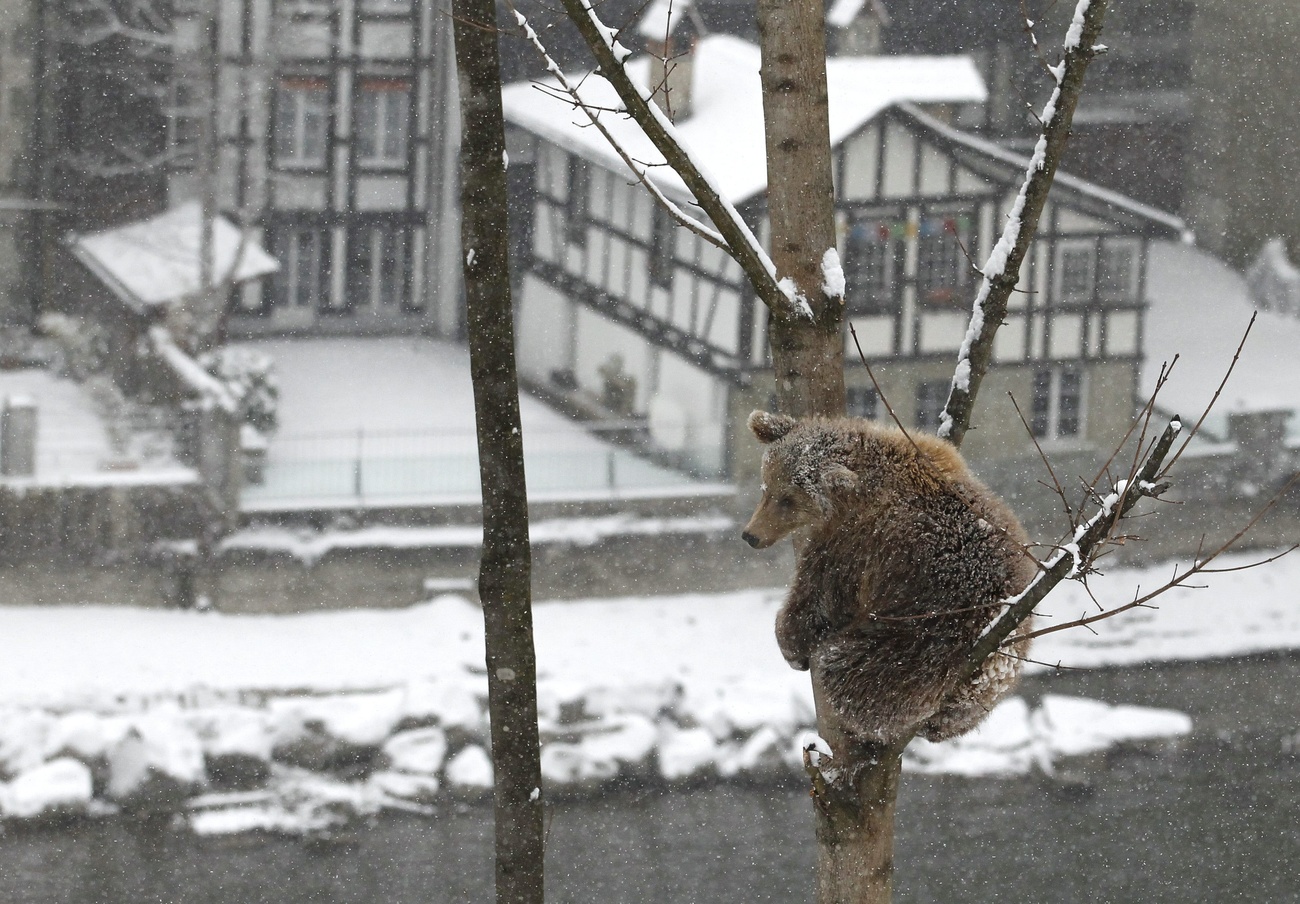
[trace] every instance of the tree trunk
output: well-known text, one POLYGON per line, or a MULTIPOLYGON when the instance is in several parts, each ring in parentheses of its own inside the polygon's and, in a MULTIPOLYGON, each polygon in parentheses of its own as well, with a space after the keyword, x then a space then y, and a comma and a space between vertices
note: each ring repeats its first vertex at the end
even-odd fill
POLYGON ((509 272, 505 152, 495 11, 493 0, 455 0, 452 10, 462 118, 461 170, 462 240, 469 345, 475 404, 483 506, 483 548, 478 589, 484 612, 492 749, 495 777, 496 900, 502 904, 539 904, 543 899, 543 829, 536 698, 536 670, 531 611, 531 565, 509 272))
MULTIPOLYGON (((823 3, 758 0, 767 158, 771 254, 780 277, 791 277, 813 311, 813 319, 773 316, 769 321, 769 339, 780 409, 795 416, 844 415, 845 395, 843 372, 843 298, 826 296, 823 259, 827 250, 836 247, 833 187, 828 115, 823 3)), ((828 769, 811 769, 818 847, 816 893, 819 904, 887 904, 892 893, 893 825, 902 749, 867 745, 850 737, 824 698, 820 674, 812 674, 819 733, 831 748, 833 759, 828 769)))
POLYGON ((822 262, 825 251, 836 246, 832 171, 829 138, 824 16, 822 0, 759 0, 757 8, 761 42, 761 65, 768 177, 768 211, 771 227, 770 252, 779 277, 792 279, 814 315, 811 321, 798 315, 770 317, 768 333, 776 380, 776 391, 781 411, 796 416, 844 414, 842 299, 825 297, 822 262))

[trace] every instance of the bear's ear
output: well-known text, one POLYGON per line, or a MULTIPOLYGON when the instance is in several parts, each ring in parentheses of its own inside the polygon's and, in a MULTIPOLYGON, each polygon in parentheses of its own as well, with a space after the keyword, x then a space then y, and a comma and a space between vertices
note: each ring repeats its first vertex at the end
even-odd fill
POLYGON ((820 476, 821 486, 825 492, 840 491, 850 491, 856 489, 858 485, 858 475, 846 465, 839 463, 826 465, 820 476))
POLYGON ((760 410, 754 410, 748 418, 748 427, 758 440, 765 444, 769 444, 780 439, 789 433, 797 424, 795 419, 785 415, 775 414, 760 410))

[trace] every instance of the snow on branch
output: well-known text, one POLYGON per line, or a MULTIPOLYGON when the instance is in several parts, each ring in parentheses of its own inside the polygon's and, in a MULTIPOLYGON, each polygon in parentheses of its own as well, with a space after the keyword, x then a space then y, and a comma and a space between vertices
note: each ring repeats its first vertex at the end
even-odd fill
POLYGON ((1065 149, 1087 66, 1100 49, 1096 46, 1108 0, 1079 0, 1063 46, 1064 54, 1060 64, 1048 68, 1056 84, 1039 118, 1041 131, 1018 194, 1007 217, 1004 229, 982 270, 983 278, 974 301, 971 319, 957 358, 950 394, 940 419, 938 434, 959 447, 970 424, 970 416, 979 387, 991 361, 994 336, 1004 320, 1009 297, 1019 281, 1020 269, 1030 248, 1058 166, 1065 149))
POLYGON ((637 123, 671 168, 678 174, 725 242, 726 250, 739 264, 761 300, 775 317, 786 319, 808 319, 811 309, 780 286, 774 264, 751 230, 702 165, 693 157, 668 118, 630 78, 623 65, 630 53, 617 39, 617 33, 603 23, 588 0, 563 0, 564 9, 598 63, 601 75, 611 84, 624 106, 624 111, 637 123))
POLYGON ((232 415, 240 409, 238 403, 224 382, 211 374, 200 364, 177 345, 171 333, 165 326, 156 325, 149 328, 149 336, 155 351, 183 383, 207 403, 213 404, 232 415))
POLYGON ((1155 483, 1164 460, 1182 429, 1181 421, 1173 419, 1151 447, 1141 468, 1131 478, 1118 481, 1108 495, 1102 499, 1095 515, 1075 529, 1072 540, 1041 566, 1039 573, 1021 593, 1004 601, 1001 611, 978 641, 966 663, 970 675, 976 673, 988 657, 995 654, 1000 646, 1058 583, 1083 572, 1100 546, 1111 536, 1115 526, 1142 497, 1158 497, 1168 485, 1155 483))

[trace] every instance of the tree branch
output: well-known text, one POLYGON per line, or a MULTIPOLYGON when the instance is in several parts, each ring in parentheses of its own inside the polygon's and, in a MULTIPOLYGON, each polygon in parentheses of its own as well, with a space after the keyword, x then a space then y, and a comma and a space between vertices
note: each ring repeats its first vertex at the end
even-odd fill
POLYGON ((547 69, 558 81, 567 100, 587 115, 592 126, 596 128, 656 202, 670 214, 677 223, 715 246, 729 251, 729 245, 720 233, 691 217, 663 193, 648 175, 648 165, 634 160, 600 120, 599 113, 603 110, 587 103, 582 97, 577 86, 572 85, 541 42, 536 32, 529 24, 525 16, 508 3, 524 34, 524 38, 535 48, 545 61, 547 69))
POLYGON ((1140 470, 1132 478, 1120 481, 1102 503, 1098 513, 1076 529, 1073 542, 1064 547, 1044 565, 1039 573, 1021 593, 1005 601, 1001 612, 977 642, 966 662, 966 674, 974 675, 982 665, 1032 612, 1037 604, 1061 581, 1083 570, 1119 520, 1131 510, 1142 497, 1156 497, 1164 488, 1154 484, 1164 459, 1182 428, 1181 423, 1175 419, 1169 423, 1158 440, 1152 446, 1140 470))
POLYGON ((790 319, 811 319, 811 310, 779 285, 774 264, 732 203, 723 196, 712 180, 689 154, 666 115, 632 82, 623 65, 630 52, 616 41, 614 32, 600 20, 588 0, 563 0, 564 8, 598 63, 601 73, 616 91, 631 118, 635 121, 692 193, 696 202, 714 224, 725 241, 728 251, 741 267, 760 299, 775 317, 790 319))
POLYGON ((1093 46, 1099 34, 1108 0, 1079 0, 1064 45, 1064 58, 1051 70, 1057 84, 1041 115, 1042 129, 1019 193, 1009 213, 1004 230, 983 269, 984 278, 977 293, 968 330, 960 350, 950 394, 940 419, 938 434, 959 447, 970 424, 971 412, 983 378, 991 362, 994 336, 1005 318, 1008 300, 1019 279, 1021 266, 1030 248, 1058 166, 1066 147, 1086 68, 1097 53, 1093 46))

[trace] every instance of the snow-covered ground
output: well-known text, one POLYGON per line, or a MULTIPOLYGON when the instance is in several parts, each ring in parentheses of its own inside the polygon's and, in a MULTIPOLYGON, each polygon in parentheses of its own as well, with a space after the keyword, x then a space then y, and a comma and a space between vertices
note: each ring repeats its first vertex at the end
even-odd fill
MULTIPOLYGON (((406 610, 359 610, 288 616, 233 615, 119 608, 0 608, 0 770, 11 780, 0 787, 0 805, 9 816, 40 812, 52 803, 68 807, 100 806, 115 785, 136 788, 152 770, 170 775, 191 793, 203 791, 218 758, 236 754, 266 769, 251 791, 190 802, 195 829, 217 832, 253 828, 311 830, 347 812, 366 812, 385 806, 416 808, 444 793, 478 794, 489 784, 481 612, 458 596, 442 596, 406 610), (329 763, 351 762, 364 750, 365 778, 318 774, 329 763)), ((771 630, 781 591, 754 590, 729 593, 539 603, 535 617, 546 792, 594 788, 623 775, 678 783, 704 777, 788 775, 797 765, 814 719, 807 678, 782 663, 771 630)), ((1300 647, 1300 557, 1288 557, 1268 567, 1213 575, 1208 589, 1172 591, 1156 607, 1039 639, 1034 659, 1080 667, 1214 657, 1300 647)), ((1048 696, 1032 707, 1017 697, 1004 702, 978 732, 946 745, 913 744, 906 761, 911 769, 971 775, 1051 770, 1055 760, 1138 738, 1179 736, 1192 728, 1181 714, 1048 696)), ((1114 602, 1168 578, 1168 566, 1111 573, 1092 582, 1097 599, 1114 602)), ((1050 599, 1042 622, 1066 620, 1096 606, 1081 588, 1068 584, 1050 599)))
MULTIPOLYGON (((246 344, 272 357, 280 389, 279 430, 270 442, 264 483, 245 487, 243 502, 246 510, 352 503, 411 504, 478 502, 479 494, 474 412, 467 350, 461 345, 419 337, 269 339, 246 344), (340 368, 366 379, 338 379, 340 368)), ((709 491, 710 486, 654 464, 601 439, 533 397, 521 393, 520 404, 530 496, 605 497, 662 492, 682 493, 709 491)))

